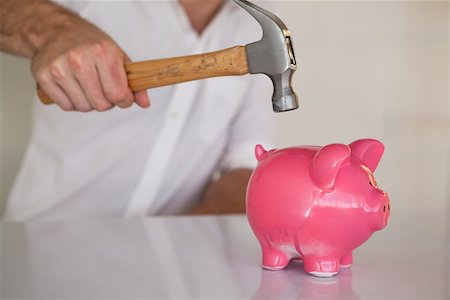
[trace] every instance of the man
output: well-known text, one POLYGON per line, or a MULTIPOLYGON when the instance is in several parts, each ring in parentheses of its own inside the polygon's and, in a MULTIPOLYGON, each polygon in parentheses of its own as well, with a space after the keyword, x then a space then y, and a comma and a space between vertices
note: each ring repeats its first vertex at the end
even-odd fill
POLYGON ((35 99, 32 137, 19 174, 8 201, 4 220, 88 218, 93 217, 140 217, 157 214, 196 213, 241 213, 245 211, 244 198, 246 184, 255 162, 252 149, 256 143, 269 144, 273 121, 270 102, 271 83, 263 76, 225 77, 186 83, 134 93, 128 87, 124 64, 132 60, 137 61, 208 52, 250 42, 259 38, 260 31, 255 21, 232 1, 223 0, 138 1, 116 2, 91 1, 66 1, 62 3, 65 7, 43 0, 1 0, 1 50, 30 58, 32 74, 40 86, 58 105, 44 106, 35 99), (219 172, 219 179, 211 180, 219 172))

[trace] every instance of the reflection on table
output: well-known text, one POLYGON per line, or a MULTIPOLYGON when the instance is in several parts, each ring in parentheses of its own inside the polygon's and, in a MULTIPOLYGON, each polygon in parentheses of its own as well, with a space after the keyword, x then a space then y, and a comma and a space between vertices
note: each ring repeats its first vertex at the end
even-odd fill
POLYGON ((417 222, 419 216, 393 215, 388 229, 377 233, 355 252, 355 260, 352 269, 343 269, 337 276, 330 278, 316 278, 304 273, 301 262, 293 262, 283 271, 269 271, 261 269, 261 254, 259 246, 244 216, 210 217, 158 217, 140 221, 114 220, 55 222, 5 223, 1 225, 1 299, 230 299, 399 299, 446 299, 448 295, 448 278, 447 265, 448 253, 446 242, 445 214, 436 214, 427 218, 430 222, 423 224, 417 222), (429 283, 432 274, 433 284, 429 283))

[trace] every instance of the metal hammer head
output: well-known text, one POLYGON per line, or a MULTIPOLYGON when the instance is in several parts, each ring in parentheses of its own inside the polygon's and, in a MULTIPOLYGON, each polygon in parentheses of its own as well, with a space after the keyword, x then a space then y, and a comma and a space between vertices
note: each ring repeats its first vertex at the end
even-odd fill
POLYGON ((292 88, 291 82, 292 76, 297 67, 291 40, 290 34, 286 26, 278 17, 246 0, 233 0, 257 20, 261 27, 263 32, 263 37, 259 41, 246 45, 247 59, 250 74, 262 73, 267 75, 272 80, 274 87, 274 92, 272 98, 273 110, 276 112, 282 112, 297 109, 299 105, 297 97, 292 88))

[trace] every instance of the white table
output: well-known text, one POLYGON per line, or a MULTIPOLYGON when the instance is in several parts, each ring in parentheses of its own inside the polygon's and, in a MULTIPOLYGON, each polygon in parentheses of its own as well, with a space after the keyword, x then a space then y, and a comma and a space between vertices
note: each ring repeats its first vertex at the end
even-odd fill
POLYGON ((293 263, 284 271, 267 271, 260 268, 261 255, 259 246, 243 216, 213 217, 160 217, 147 219, 143 221, 113 220, 57 222, 3 223, 1 227, 1 299, 273 299, 449 299, 449 258, 447 220, 444 213, 412 215, 393 211, 388 228, 375 234, 362 246, 355 251, 354 266, 349 270, 343 270, 336 276, 330 279, 315 278, 304 273, 301 263, 293 263))

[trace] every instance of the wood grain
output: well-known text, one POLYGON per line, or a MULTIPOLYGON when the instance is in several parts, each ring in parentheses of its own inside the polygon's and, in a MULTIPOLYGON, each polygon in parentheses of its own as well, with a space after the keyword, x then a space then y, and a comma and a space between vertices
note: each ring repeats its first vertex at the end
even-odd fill
POLYGON ((132 90, 136 91, 183 82, 219 76, 242 75, 248 73, 248 68, 245 49, 244 45, 235 47, 215 52, 196 55, 148 61, 132 63, 125 65, 127 71, 129 83, 132 90))

